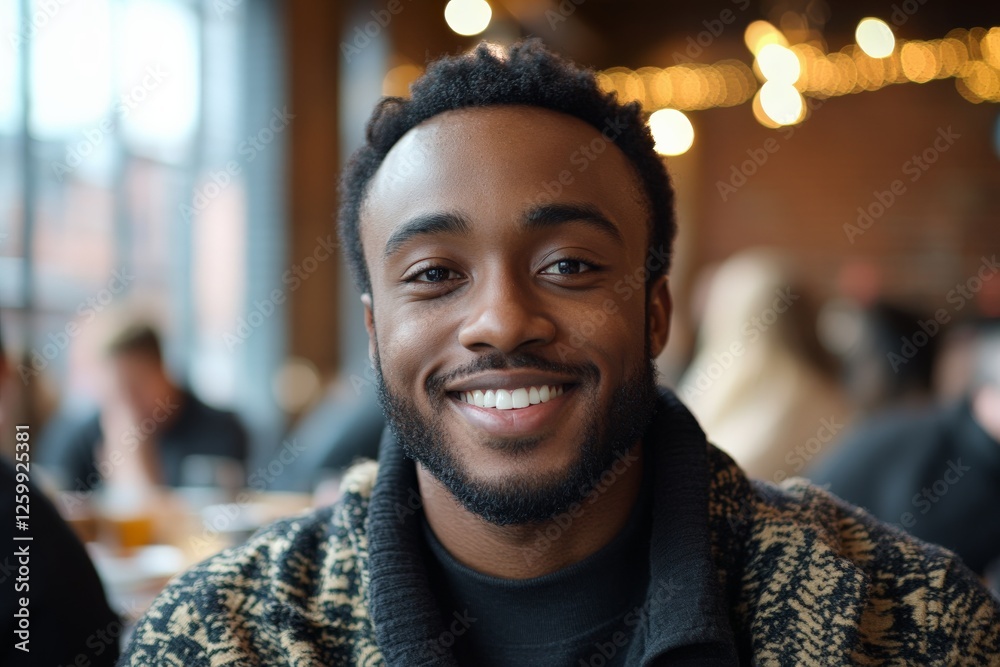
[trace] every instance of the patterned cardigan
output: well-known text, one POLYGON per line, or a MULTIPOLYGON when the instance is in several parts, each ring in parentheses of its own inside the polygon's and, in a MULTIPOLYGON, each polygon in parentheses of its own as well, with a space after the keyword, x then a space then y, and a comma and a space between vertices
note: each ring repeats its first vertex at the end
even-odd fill
MULTIPOLYGON (((911 538, 800 478, 777 485, 749 480, 728 456, 707 442, 688 411, 671 395, 670 408, 688 429, 686 436, 700 440, 705 463, 711 552, 739 651, 757 665, 1000 665, 1000 606, 953 553, 911 538)), ((372 498, 380 465, 370 461, 355 465, 344 478, 344 495, 335 505, 271 524, 242 545, 224 551, 173 579, 141 620, 119 665, 142 667, 165 665, 180 667, 266 665, 412 665, 417 661, 391 656, 391 638, 401 624, 412 623, 413 610, 377 608, 371 592, 370 525, 378 515, 411 511, 412 503, 377 509, 372 498)), ((396 548, 389 561, 405 560, 407 554, 396 548)), ((432 659, 421 664, 455 664, 432 659)))

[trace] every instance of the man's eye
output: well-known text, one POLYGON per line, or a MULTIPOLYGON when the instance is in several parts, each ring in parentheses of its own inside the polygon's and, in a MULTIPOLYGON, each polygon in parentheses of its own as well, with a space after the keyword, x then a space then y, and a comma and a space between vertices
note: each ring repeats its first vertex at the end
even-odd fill
POLYGON ((582 260, 569 258, 557 261, 546 267, 542 272, 543 274, 572 275, 594 270, 595 266, 582 260))
POLYGON ((441 283, 458 276, 457 272, 444 267, 431 267, 414 275, 405 282, 432 283, 441 283))

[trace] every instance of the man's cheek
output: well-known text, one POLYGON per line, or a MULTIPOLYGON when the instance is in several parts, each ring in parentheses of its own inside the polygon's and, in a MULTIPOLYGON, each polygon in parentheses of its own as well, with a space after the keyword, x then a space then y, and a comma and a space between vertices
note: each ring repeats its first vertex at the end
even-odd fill
POLYGON ((397 335, 380 350, 383 373, 389 386, 398 393, 402 393, 407 399, 423 409, 427 406, 426 383, 427 376, 440 369, 438 352, 443 349, 444 343, 425 334, 419 336, 412 331, 397 332, 404 335, 397 335))

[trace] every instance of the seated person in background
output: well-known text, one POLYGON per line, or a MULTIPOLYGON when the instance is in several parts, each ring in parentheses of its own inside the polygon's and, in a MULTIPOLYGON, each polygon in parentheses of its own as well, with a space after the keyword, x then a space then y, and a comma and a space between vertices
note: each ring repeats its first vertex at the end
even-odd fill
POLYGON ((755 249, 738 252, 723 262, 711 276, 698 333, 699 349, 686 372, 677 383, 679 395, 717 446, 732 457, 750 477, 777 482, 800 474, 808 459, 824 457, 833 448, 832 441, 849 416, 848 406, 837 383, 835 359, 822 348, 816 332, 817 311, 813 298, 797 277, 793 259, 776 250, 755 249))
POLYGON ((367 141, 342 175, 341 244, 360 290, 379 400, 389 424, 380 442, 378 463, 365 462, 348 471, 337 503, 265 528, 241 546, 222 551, 171 581, 139 622, 122 662, 133 667, 236 665, 540 665, 663 665, 996 664, 1000 659, 1000 606, 953 553, 919 542, 800 479, 781 486, 748 480, 732 459, 710 444, 689 411, 671 391, 657 386, 655 359, 666 347, 671 313, 668 274, 675 224, 672 187, 637 101, 624 106, 600 88, 593 73, 573 66, 532 40, 508 47, 483 44, 469 54, 441 59, 410 86, 412 97, 382 99, 367 126, 367 141), (599 147, 585 169, 569 171, 582 147, 599 147))
POLYGON ((178 486, 184 483, 182 469, 185 457, 196 454, 237 460, 245 470, 248 448, 245 430, 234 414, 208 407, 192 393, 172 382, 164 366, 158 334, 149 325, 138 324, 125 327, 107 346, 109 381, 99 412, 73 432, 45 442, 41 448, 42 463, 56 474, 65 489, 80 491, 95 489, 103 481, 117 481, 126 477, 154 485, 178 486))
MULTIPOLYGON (((0 616, 4 642, 0 649, 0 663, 6 667, 37 665, 87 665, 101 667, 114 665, 118 656, 122 624, 109 606, 97 573, 84 547, 53 505, 37 486, 29 481, 33 476, 33 429, 28 428, 28 441, 15 439, 16 466, 5 458, 0 459, 0 515, 3 521, 4 552, 0 557, 0 616), (20 529, 16 523, 16 516, 24 516, 16 505, 25 505, 24 499, 27 505, 26 529, 20 529), (22 566, 27 566, 29 574, 26 578, 19 573, 22 566), (27 626, 27 634, 19 635, 23 619, 27 626), (18 537, 30 537, 30 540, 14 540, 18 537), (20 605, 25 598, 28 606, 20 605)), ((0 387, 9 369, 0 339, 0 387)), ((15 425, 0 415, 0 427, 15 433, 15 425)))
POLYGON ((931 404, 933 400, 933 375, 940 345, 938 336, 930 336, 925 344, 902 357, 901 340, 913 335, 916 324, 930 316, 880 299, 867 307, 859 307, 855 313, 857 333, 852 345, 841 351, 844 385, 851 400, 859 413, 866 416, 890 409, 907 407, 917 409, 931 404))
MULTIPOLYGON (((1000 322, 982 328, 977 344, 974 385, 966 397, 951 404, 928 409, 900 409, 881 414, 856 428, 830 457, 807 474, 816 484, 829 485, 830 491, 922 539, 954 550, 972 570, 984 576, 996 570, 1000 560, 1000 322)), ((994 590, 1000 593, 1000 581, 989 581, 994 590)))

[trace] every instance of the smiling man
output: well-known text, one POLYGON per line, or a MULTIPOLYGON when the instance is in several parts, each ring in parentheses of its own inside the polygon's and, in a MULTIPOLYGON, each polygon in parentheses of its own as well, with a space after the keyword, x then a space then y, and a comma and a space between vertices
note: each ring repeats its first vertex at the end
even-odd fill
POLYGON ((412 88, 412 99, 383 99, 368 124, 367 141, 344 172, 340 227, 349 262, 360 288, 380 401, 388 420, 377 463, 360 464, 345 477, 343 498, 333 507, 272 525, 241 546, 212 558, 171 582, 137 628, 124 662, 134 665, 545 665, 992 664, 1000 659, 1000 609, 954 554, 909 538, 800 479, 778 486, 753 482, 707 440, 690 414, 669 390, 657 387, 653 361, 667 343, 670 315, 667 273, 674 230, 672 189, 637 105, 622 105, 599 89, 591 72, 575 68, 531 41, 505 49, 483 45, 468 55, 438 60, 412 88))

